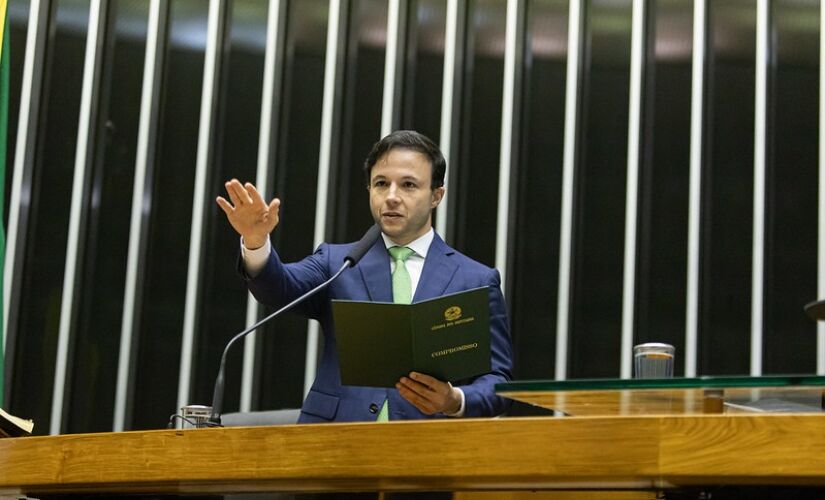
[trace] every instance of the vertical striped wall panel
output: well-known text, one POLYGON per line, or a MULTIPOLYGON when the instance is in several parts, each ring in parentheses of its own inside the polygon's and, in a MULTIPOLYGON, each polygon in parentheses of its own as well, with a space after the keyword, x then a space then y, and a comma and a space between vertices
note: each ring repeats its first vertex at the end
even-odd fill
MULTIPOLYGON (((178 405, 208 402, 222 341, 265 312, 231 276, 238 242, 212 202, 229 176, 258 183, 266 196, 282 199, 282 222, 272 242, 288 260, 301 258, 322 242, 355 240, 370 223, 360 166, 371 144, 395 128, 420 128, 440 143, 448 160, 447 195, 433 222, 438 231, 462 252, 500 269, 511 315, 518 378, 630 377, 632 344, 661 340, 677 346, 677 374, 691 375, 825 372, 825 329, 802 315, 803 303, 823 297, 823 191, 822 4, 817 0, 448 0, 231 0, 150 2, 144 10, 129 9, 123 0, 11 0, 9 18, 13 60, 13 141, 7 176, 7 246, 4 291, 8 407, 15 413, 37 419, 39 432, 102 431, 87 399, 71 399, 79 384, 91 388, 115 430, 161 427, 178 405), (116 77, 141 89, 140 105, 129 111, 110 95, 114 42, 133 69, 116 77), (135 144, 128 189, 106 179, 114 145, 135 144), (105 196, 129 200, 117 214, 129 237, 115 237, 98 216, 105 196), (67 64, 87 70, 65 74, 66 85, 56 88, 55 74, 67 64)), ((233 358, 227 411, 296 407, 312 382, 323 336, 316 323, 285 317, 257 333, 233 358)))

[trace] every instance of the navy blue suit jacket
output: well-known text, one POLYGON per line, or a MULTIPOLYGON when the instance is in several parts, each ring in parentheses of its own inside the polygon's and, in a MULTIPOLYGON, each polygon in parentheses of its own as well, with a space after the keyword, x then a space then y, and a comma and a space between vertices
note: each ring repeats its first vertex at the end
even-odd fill
MULTIPOLYGON (((341 385, 330 299, 393 302, 389 257, 383 239, 379 238, 355 267, 346 271, 326 290, 317 294, 292 311, 319 321, 325 336, 324 349, 315 381, 302 407, 299 422, 368 421, 376 419, 375 410, 388 398, 391 420, 444 417, 440 415, 426 416, 392 389, 347 386, 341 385)), ((500 287, 500 273, 467 257, 451 248, 436 234, 427 255, 422 273, 413 301, 415 302, 482 286, 489 286, 491 349, 491 372, 457 384, 465 394, 465 417, 493 416, 503 412, 509 407, 509 401, 494 394, 494 385, 510 379, 512 366, 511 346, 506 309, 500 287)), ((322 244, 315 253, 296 263, 284 264, 274 249, 262 271, 254 278, 247 277, 249 288, 258 301, 278 307, 285 304, 331 277, 340 267, 353 244, 336 245, 322 244)))

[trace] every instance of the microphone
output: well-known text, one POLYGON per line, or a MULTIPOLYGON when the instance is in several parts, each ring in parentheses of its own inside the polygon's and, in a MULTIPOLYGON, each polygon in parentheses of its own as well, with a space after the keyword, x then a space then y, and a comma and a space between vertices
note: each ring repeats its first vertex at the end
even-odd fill
POLYGON ((804 310, 811 319, 819 321, 821 320, 825 320, 825 300, 820 300, 809 303, 804 306, 804 310))
POLYGON ((377 240, 380 234, 380 227, 376 224, 369 228, 358 242, 352 248, 345 257, 343 264, 334 275, 322 283, 271 314, 252 325, 233 337, 224 348, 214 388, 211 414, 208 421, 210 426, 220 426, 225 382, 224 374, 227 355, 230 348, 233 344, 269 321, 326 287, 340 275, 345 270, 356 265, 377 240))
POLYGON ((373 245, 380 235, 381 230, 379 224, 375 224, 369 228, 362 237, 352 248, 343 260, 350 261, 350 267, 354 267, 373 245))

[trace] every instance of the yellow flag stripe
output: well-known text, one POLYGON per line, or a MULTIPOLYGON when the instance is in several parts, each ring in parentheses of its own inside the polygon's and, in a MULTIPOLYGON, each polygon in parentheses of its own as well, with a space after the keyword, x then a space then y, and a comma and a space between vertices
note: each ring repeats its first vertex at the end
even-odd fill
POLYGON ((2 57, 4 49, 6 49, 5 44, 2 43, 6 21, 7 9, 7 0, 0 0, 0 57, 2 57))

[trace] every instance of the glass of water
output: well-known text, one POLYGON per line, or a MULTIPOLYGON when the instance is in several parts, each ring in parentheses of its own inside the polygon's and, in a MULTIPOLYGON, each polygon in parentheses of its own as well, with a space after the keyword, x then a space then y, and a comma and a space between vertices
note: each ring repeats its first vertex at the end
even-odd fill
POLYGON ((634 377, 638 379, 647 379, 672 378, 674 370, 674 359, 675 349, 672 345, 661 343, 647 343, 634 346, 634 377))
POLYGON ((198 405, 189 405, 181 407, 181 424, 180 428, 184 429, 199 428, 206 428, 211 415, 212 407, 210 406, 198 405))

